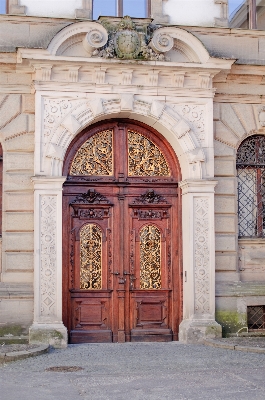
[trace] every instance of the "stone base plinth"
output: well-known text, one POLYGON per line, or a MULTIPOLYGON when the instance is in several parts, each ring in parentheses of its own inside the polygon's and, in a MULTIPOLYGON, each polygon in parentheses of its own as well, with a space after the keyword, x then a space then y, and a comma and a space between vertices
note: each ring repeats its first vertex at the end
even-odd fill
POLYGON ((206 339, 222 338, 222 327, 216 321, 212 320, 183 320, 179 327, 179 341, 185 343, 198 343, 202 342, 206 339))
POLYGON ((29 344, 48 344, 56 348, 63 348, 67 347, 68 340, 67 331, 66 327, 62 324, 33 324, 29 330, 29 344))

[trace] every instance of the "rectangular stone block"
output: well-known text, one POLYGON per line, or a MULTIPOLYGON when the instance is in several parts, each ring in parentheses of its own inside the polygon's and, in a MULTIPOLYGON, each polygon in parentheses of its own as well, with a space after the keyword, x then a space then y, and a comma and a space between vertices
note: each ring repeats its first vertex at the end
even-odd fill
POLYGON ((234 235, 221 235, 217 234, 215 239, 216 251, 236 251, 236 236, 234 235))
POLYGON ((237 179, 235 178, 229 178, 219 177, 215 177, 215 180, 219 181, 215 188, 215 193, 218 194, 223 194, 236 195, 237 193, 237 179))
POLYGON ((236 220, 235 216, 215 215, 215 230, 216 232, 227 233, 235 233, 236 231, 236 220))
POLYGON ((221 214, 231 214, 231 213, 235 214, 237 209, 236 206, 236 197, 234 196, 221 196, 215 195, 215 212, 221 214))
POLYGON ((32 169, 32 172, 28 173, 6 173, 5 178, 5 186, 4 184, 5 191, 14 191, 33 190, 33 183, 31 182, 31 178, 34 173, 32 169))
MULTIPOLYGON (((0 127, 1 127, 5 126, 8 122, 15 118, 21 111, 21 95, 17 95, 14 94, 5 96, 4 100, 1 105, 0 114, 0 127)), ((1 24, 0 26, 0 38, 1 36, 1 24)))
POLYGON ((236 271, 237 269, 237 253, 216 253, 215 261, 216 263, 216 270, 223 271, 236 271))
POLYGON ((34 227, 34 215, 31 211, 31 213, 25 212, 9 212, 5 214, 5 230, 10 231, 8 230, 17 231, 33 231, 34 227))
POLYGON ((4 326, 5 324, 20 325, 25 329, 25 333, 27 333, 29 327, 32 323, 33 319, 33 297, 31 298, 22 300, 20 299, 3 299, 0 303, 0 317, 1 325, 4 326))
POLYGON ((33 192, 21 192, 19 193, 4 193, 4 198, 5 202, 4 202, 7 211, 13 211, 11 210, 18 211, 33 211, 34 207, 34 197, 33 192))
POLYGON ((235 156, 235 149, 228 145, 216 140, 214 140, 214 154, 217 158, 217 156, 223 157, 228 156, 235 156))
POLYGON ((4 232, 3 235, 3 246, 5 243, 5 251, 33 251, 34 247, 34 237, 33 232, 22 232, 18 233, 4 232))
POLYGON ((214 172, 215 176, 235 176, 236 174, 235 165, 235 161, 233 160, 229 160, 221 158, 215 158, 214 165, 214 172))
POLYGON ((13 138, 5 141, 5 148, 7 152, 9 151, 16 150, 28 152, 33 152, 34 150, 34 134, 32 133, 25 133, 13 138))
POLYGON ((22 111, 25 113, 34 113, 35 111, 35 96, 32 94, 26 94, 22 95, 22 111))
POLYGON ((5 165, 6 171, 19 170, 24 169, 29 170, 33 170, 34 168, 34 154, 33 152, 29 153, 24 153, 20 152, 12 153, 7 152, 5 155, 5 165))
POLYGON ((30 85, 32 82, 31 74, 15 73, 8 73, 8 83, 11 84, 19 84, 30 85))
POLYGON ((6 272, 25 271, 33 271, 34 267, 34 259, 33 252, 25 252, 27 253, 19 252, 9 252, 5 253, 5 270, 6 272))

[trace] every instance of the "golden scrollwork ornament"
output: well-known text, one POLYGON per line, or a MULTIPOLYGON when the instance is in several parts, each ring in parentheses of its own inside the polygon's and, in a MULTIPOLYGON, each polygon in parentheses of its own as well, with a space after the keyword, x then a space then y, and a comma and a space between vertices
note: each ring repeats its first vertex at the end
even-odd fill
POLYGON ((82 227, 80 234, 80 289, 88 289, 86 290, 101 289, 102 287, 102 233, 100 229, 97 225, 93 224, 87 224, 82 227))
POLYGON ((150 140, 137 132, 132 131, 128 131, 128 172, 129 176, 170 176, 170 172, 169 167, 166 160, 164 156, 158 147, 150 140))
POLYGON ((78 150, 75 156, 70 169, 70 175, 94 175, 111 176, 113 173, 113 130, 106 130, 95 134, 84 143, 78 150))
POLYGON ((152 225, 147 225, 142 228, 140 232, 140 289, 161 289, 161 234, 159 230, 156 226, 152 225))

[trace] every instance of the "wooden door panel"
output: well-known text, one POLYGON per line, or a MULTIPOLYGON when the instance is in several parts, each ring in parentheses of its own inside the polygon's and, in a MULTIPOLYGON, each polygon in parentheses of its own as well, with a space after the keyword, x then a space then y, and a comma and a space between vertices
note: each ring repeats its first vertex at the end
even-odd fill
POLYGON ((71 291, 72 317, 72 327, 70 335, 72 343, 85 342, 95 342, 96 337, 98 342, 112 342, 112 336, 110 315, 111 291, 89 292, 83 293, 80 291, 71 291))
POLYGON ((63 217, 64 225, 64 250, 63 254, 64 284, 64 312, 64 320, 69 330, 70 342, 75 343, 87 342, 136 341, 169 341, 177 337, 178 315, 180 304, 180 298, 178 289, 180 272, 177 249, 179 235, 178 230, 177 196, 178 164, 173 151, 162 136, 142 124, 136 125, 129 121, 110 121, 103 124, 98 124, 79 135, 68 152, 64 166, 64 174, 68 176, 64 186, 64 204, 63 209, 67 211, 63 217), (101 282, 91 274, 96 272, 95 261, 101 262, 101 282), (97 247, 94 256, 91 247, 91 241, 95 237, 101 240, 101 248, 97 247), (150 261, 147 250, 143 261, 143 251, 150 246, 150 261), (156 247, 152 235, 160 242, 156 247), (145 244, 142 237, 147 237, 145 244), (91 170, 94 175, 88 175, 91 170), (88 261, 84 261, 86 254, 88 261))
POLYGON ((131 341, 135 342, 138 341, 172 341, 172 331, 169 326, 169 308, 170 292, 165 290, 157 291, 148 291, 140 290, 131 292, 130 299, 132 312, 131 331, 131 341))

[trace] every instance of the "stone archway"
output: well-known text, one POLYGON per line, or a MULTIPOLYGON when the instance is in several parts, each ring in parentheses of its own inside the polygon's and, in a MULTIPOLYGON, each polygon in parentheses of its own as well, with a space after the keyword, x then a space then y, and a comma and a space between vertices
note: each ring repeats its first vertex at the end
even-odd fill
MULTIPOLYGON (((62 186, 65 179, 62 175, 62 166, 65 153, 72 139, 85 127, 98 120, 103 120, 110 117, 129 115, 135 119, 143 119, 155 127, 170 143, 177 154, 185 180, 181 184, 182 194, 185 198, 182 217, 186 221, 183 225, 183 262, 184 284, 183 307, 184 320, 180 325, 179 339, 185 341, 198 341, 208 335, 213 336, 220 334, 220 328, 214 320, 215 305, 214 294, 214 210, 213 206, 215 181, 201 179, 203 174, 204 152, 195 134, 187 121, 167 105, 157 101, 140 101, 129 94, 112 99, 76 100, 66 112, 64 107, 59 113, 55 124, 50 120, 52 126, 46 135, 42 133, 36 142, 36 176, 40 170, 41 175, 33 178, 35 190, 35 299, 34 322, 30 330, 30 342, 44 341, 54 345, 63 346, 67 344, 67 332, 62 322, 62 296, 61 292, 62 276, 62 186), (200 259, 204 260, 202 269, 196 254, 200 254, 200 259), (200 234, 205 238, 204 243, 200 242, 200 234), (207 279, 200 279, 203 274, 207 279), (47 243, 47 237, 52 240, 47 243)), ((64 98, 59 101, 63 105, 64 98)))

